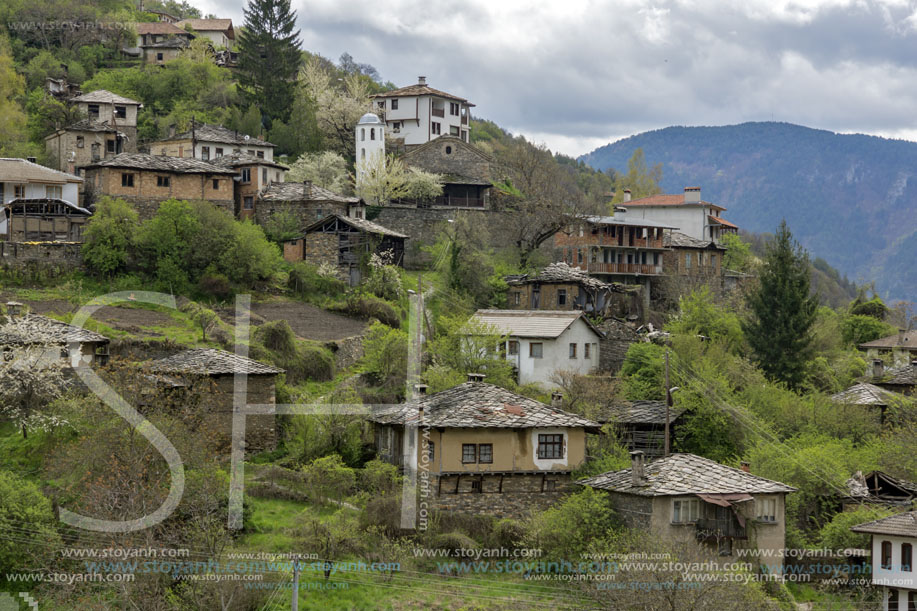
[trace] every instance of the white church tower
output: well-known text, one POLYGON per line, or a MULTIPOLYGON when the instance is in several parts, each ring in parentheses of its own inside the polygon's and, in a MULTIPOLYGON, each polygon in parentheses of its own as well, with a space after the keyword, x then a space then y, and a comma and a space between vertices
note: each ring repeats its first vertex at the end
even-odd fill
POLYGON ((380 165, 384 166, 385 158, 385 123, 374 113, 365 113, 358 122, 355 132, 355 144, 356 160, 355 164, 357 185, 360 184, 365 174, 380 165))

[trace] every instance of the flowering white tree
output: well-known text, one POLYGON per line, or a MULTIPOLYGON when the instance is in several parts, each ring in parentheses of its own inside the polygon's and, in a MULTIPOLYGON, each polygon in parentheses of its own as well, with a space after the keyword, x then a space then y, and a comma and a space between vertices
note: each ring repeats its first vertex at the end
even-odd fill
POLYGON ((312 57, 300 71, 299 77, 303 93, 308 94, 316 103, 316 120, 326 142, 333 150, 346 158, 354 158, 354 129, 361 116, 368 111, 370 99, 370 80, 358 73, 349 74, 339 81, 335 80, 330 70, 317 58, 312 57))
POLYGON ((423 171, 415 168, 408 168, 400 158, 390 154, 386 156, 375 155, 365 160, 358 161, 361 166, 361 175, 356 188, 356 194, 368 203, 383 205, 393 200, 405 198, 420 200, 431 199, 443 193, 443 179, 440 175, 423 171))
POLYGON ((347 166, 347 161, 340 155, 332 151, 325 151, 318 153, 305 153, 298 158, 290 166, 285 178, 285 182, 301 182, 309 179, 313 184, 339 194, 348 194, 351 188, 347 166))

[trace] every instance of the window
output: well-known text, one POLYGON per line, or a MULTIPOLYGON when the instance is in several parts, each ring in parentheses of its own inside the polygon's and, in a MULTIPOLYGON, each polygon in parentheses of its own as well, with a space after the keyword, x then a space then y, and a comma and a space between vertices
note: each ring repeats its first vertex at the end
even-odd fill
POLYGON ((400 133, 401 126, 401 122, 393 122, 392 126, 393 132, 394 133, 400 133))
POLYGON ((543 344, 539 342, 532 342, 529 344, 530 350, 530 358, 543 358, 543 344))
POLYGON ((84 148, 84 137, 82 136, 77 136, 76 141, 76 147, 79 148, 84 148))
POLYGON ((913 571, 913 548, 911 543, 903 543, 901 547, 901 563, 900 571, 911 572, 913 571))
POLYGON ((255 155, 255 151, 250 149, 246 151, 247 154, 253 156, 255 155))
POLYGON ((466 130, 462 130, 462 134, 461 138, 464 142, 468 142, 468 131, 466 130))
POLYGON ((584 346, 584 359, 589 359, 591 358, 590 351, 591 344, 589 343, 585 343, 584 346))
POLYGON ((455 137, 459 137, 460 133, 460 130, 458 126, 450 126, 450 135, 455 137))
POLYGON ((476 493, 481 493, 483 488, 482 483, 483 485, 483 480, 479 478, 471 481, 471 492, 476 493))
POLYGON ((432 122, 431 125, 431 130, 432 134, 436 135, 440 135, 441 133, 441 124, 438 122, 432 122))
POLYGON ((545 480, 544 483, 544 491, 552 491, 556 490, 556 480, 545 480))
POLYGON ((157 176, 157 186, 160 187, 169 187, 170 185, 170 177, 166 176, 157 176))
POLYGON ((445 149, 445 154, 447 155, 451 155, 452 151, 452 147, 450 146, 446 146, 445 149))
POLYGON ((391 110, 397 110, 398 108, 398 104, 399 100, 397 99, 392 99, 391 102, 391 110))
POLYGON ((377 102, 378 108, 384 110, 385 108, 385 100, 382 100, 377 102))
POLYGON ((696 522, 699 516, 699 499, 683 499, 673 501, 673 514, 672 523, 683 523, 696 522))
POLYGON ((577 357, 577 344, 575 343, 570 343, 569 346, 569 358, 572 359, 576 359, 577 357))
POLYGON ((898 603, 898 594, 897 590, 891 589, 888 592, 888 598, 887 611, 898 611, 899 608, 898 603))
POLYGON ((715 254, 711 254, 710 257, 710 267, 715 269, 716 267, 716 261, 717 257, 715 254))
POLYGON ((262 184, 266 184, 268 181, 268 172, 266 168, 262 168, 262 184))
POLYGON ((134 175, 130 173, 122 173, 121 177, 122 179, 122 187, 134 187, 134 175))
POLYGON ((91 156, 94 161, 100 159, 100 148, 101 148, 99 143, 93 143, 91 146, 91 156))
POLYGON ((685 258, 685 266, 686 270, 691 268, 692 258, 692 254, 690 253, 686 253, 685 258))
POLYGON ((770 498, 756 499, 756 511, 757 519, 764 522, 776 522, 776 499, 770 498))
POLYGON ((241 171, 241 183, 251 183, 251 168, 243 168, 241 171))
POLYGON ((243 200, 243 206, 245 210, 252 210, 253 208, 253 197, 251 196, 246 196, 243 200))
POLYGON ((583 263, 583 254, 582 249, 577 249, 577 262, 579 263, 583 263))
POLYGON ((889 541, 881 541, 881 568, 889 571, 892 567, 892 543, 889 541))
POLYGON ((430 441, 428 443, 428 460, 431 464, 432 463, 434 462, 435 450, 435 446, 434 442, 430 441))
POLYGON ((219 183, 218 179, 213 179, 212 182, 212 189, 214 190, 218 190, 219 188, 219 183))
POLYGON ((127 115, 126 106, 120 106, 116 105, 114 108, 114 114, 115 118, 126 119, 127 115))
POLYGON ((47 185, 46 188, 46 197, 54 199, 62 199, 62 186, 57 186, 47 185))
POLYGON ((366 155, 366 153, 365 148, 363 149, 361 149, 361 159, 365 159, 366 155))
POLYGON ((518 355, 519 351, 519 342, 515 340, 508 340, 508 355, 518 355))
POLYGON ((216 148, 215 149, 215 156, 218 158, 223 156, 223 148, 218 147, 216 148))
POLYGON ((493 451, 492 444, 488 443, 489 444, 479 444, 478 449, 478 462, 481 463, 489 464, 493 462, 493 451))
POLYGON ((156 58, 158 62, 162 62, 164 57, 162 52, 158 52, 156 58))
POLYGON ((462 464, 475 463, 476 461, 476 444, 462 444, 462 464))
POLYGON ((908 611, 917 611, 917 592, 909 591, 908 594, 908 611))
POLYGON ((538 434, 538 447, 537 454, 539 459, 560 459, 564 457, 563 434, 538 434))
POLYGON ((518 291, 513 293, 514 305, 520 305, 521 301, 521 292, 518 292, 518 291))
POLYGON ((87 109, 89 118, 99 118, 99 104, 89 104, 87 109))
POLYGON ((202 160, 208 161, 210 158, 210 147, 208 146, 202 146, 201 151, 201 156, 202 160))
POLYGON ((256 152, 256 157, 259 158, 263 159, 264 157, 264 151, 259 150, 259 151, 256 152))
POLYGON ((115 140, 111 139, 107 140, 106 141, 106 148, 108 153, 114 153, 115 151, 115 140))
POLYGON ((450 103, 450 115, 457 116, 459 116, 459 104, 457 103, 450 103))
POLYGON ((557 302, 558 306, 565 306, 567 303, 567 294, 566 289, 558 289, 557 294, 557 302))

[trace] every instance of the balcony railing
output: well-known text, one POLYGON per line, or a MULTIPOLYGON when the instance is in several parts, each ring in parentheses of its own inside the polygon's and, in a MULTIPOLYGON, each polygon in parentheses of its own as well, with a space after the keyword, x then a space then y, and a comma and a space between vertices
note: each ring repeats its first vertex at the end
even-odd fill
POLYGON ((601 246, 613 248, 643 248, 664 249, 663 238, 638 238, 630 239, 629 236, 613 236, 602 233, 594 233, 587 232, 581 236, 574 234, 570 235, 560 231, 555 238, 556 245, 561 246, 601 246))
POLYGON ((445 113, 444 109, 440 109, 434 108, 432 110, 432 115, 437 117, 444 118, 445 114, 445 113))
POLYGON ((736 539, 747 539, 746 529, 740 525, 736 519, 732 518, 720 519, 703 518, 696 521, 696 535, 698 539, 703 540, 726 537, 736 539))
POLYGON ((658 275, 662 273, 662 266, 650 264, 616 263, 593 262, 591 263, 579 263, 574 265, 590 273, 605 274, 653 275, 658 275))

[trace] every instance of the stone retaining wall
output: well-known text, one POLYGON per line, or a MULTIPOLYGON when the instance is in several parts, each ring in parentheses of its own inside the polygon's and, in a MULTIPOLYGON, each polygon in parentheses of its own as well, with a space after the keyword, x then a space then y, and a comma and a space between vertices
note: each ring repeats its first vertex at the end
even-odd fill
POLYGON ((82 267, 81 244, 70 242, 8 242, 0 241, 0 266, 8 270, 20 272, 36 278, 42 277, 62 275, 78 269, 82 267))

